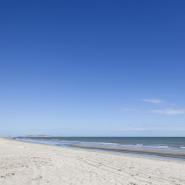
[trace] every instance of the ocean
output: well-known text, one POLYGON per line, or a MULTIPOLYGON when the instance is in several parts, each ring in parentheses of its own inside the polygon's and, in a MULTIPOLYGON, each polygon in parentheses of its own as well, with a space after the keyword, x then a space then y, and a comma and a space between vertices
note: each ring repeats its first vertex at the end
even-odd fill
POLYGON ((160 156, 169 157, 181 158, 185 159, 185 137, 16 137, 15 139, 29 142, 45 144, 58 146, 65 147, 75 147, 92 149, 101 150, 105 150, 126 153, 130 153, 143 154, 160 156))

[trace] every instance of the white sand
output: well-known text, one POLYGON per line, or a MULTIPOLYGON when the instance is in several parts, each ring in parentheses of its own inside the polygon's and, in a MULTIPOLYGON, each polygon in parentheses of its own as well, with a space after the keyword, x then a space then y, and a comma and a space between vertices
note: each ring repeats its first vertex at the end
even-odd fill
POLYGON ((131 156, 125 155, 118 155, 106 152, 99 152, 58 147, 14 141, 4 139, 0 139, 0 185, 173 185, 185 185, 185 161, 165 160, 155 158, 151 159, 144 157, 139 157, 132 155, 131 156))

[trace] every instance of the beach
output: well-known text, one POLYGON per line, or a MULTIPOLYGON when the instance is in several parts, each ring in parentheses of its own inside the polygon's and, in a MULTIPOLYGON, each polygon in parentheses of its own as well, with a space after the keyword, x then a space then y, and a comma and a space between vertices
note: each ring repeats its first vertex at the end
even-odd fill
POLYGON ((69 148, 29 143, 2 138, 0 141, 0 185, 84 185, 158 185, 185 185, 185 160, 179 160, 164 158, 152 158, 136 155, 119 155, 112 152, 106 152, 93 150, 69 148))

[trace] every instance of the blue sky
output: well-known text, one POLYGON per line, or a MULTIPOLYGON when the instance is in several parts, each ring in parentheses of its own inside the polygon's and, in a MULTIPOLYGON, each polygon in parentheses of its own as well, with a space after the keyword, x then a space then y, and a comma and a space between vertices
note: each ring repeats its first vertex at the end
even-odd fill
POLYGON ((12 135, 45 134, 69 136, 185 136, 185 24, 185 1, 157 0, 140 0, 114 1, 110 0, 76 1, 59 1, 55 0, 45 1, 37 0, 29 1, 0 1, 0 129, 0 135, 12 135))

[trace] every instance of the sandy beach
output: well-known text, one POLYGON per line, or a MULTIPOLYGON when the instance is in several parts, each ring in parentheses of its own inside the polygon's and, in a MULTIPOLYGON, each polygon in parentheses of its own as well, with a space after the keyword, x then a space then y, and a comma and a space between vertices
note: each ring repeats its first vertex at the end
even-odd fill
POLYGON ((0 185, 84 185, 158 185, 185 185, 185 161, 167 159, 157 158, 150 158, 133 155, 118 155, 113 153, 66 148, 45 145, 21 142, 12 140, 0 139, 0 185))

